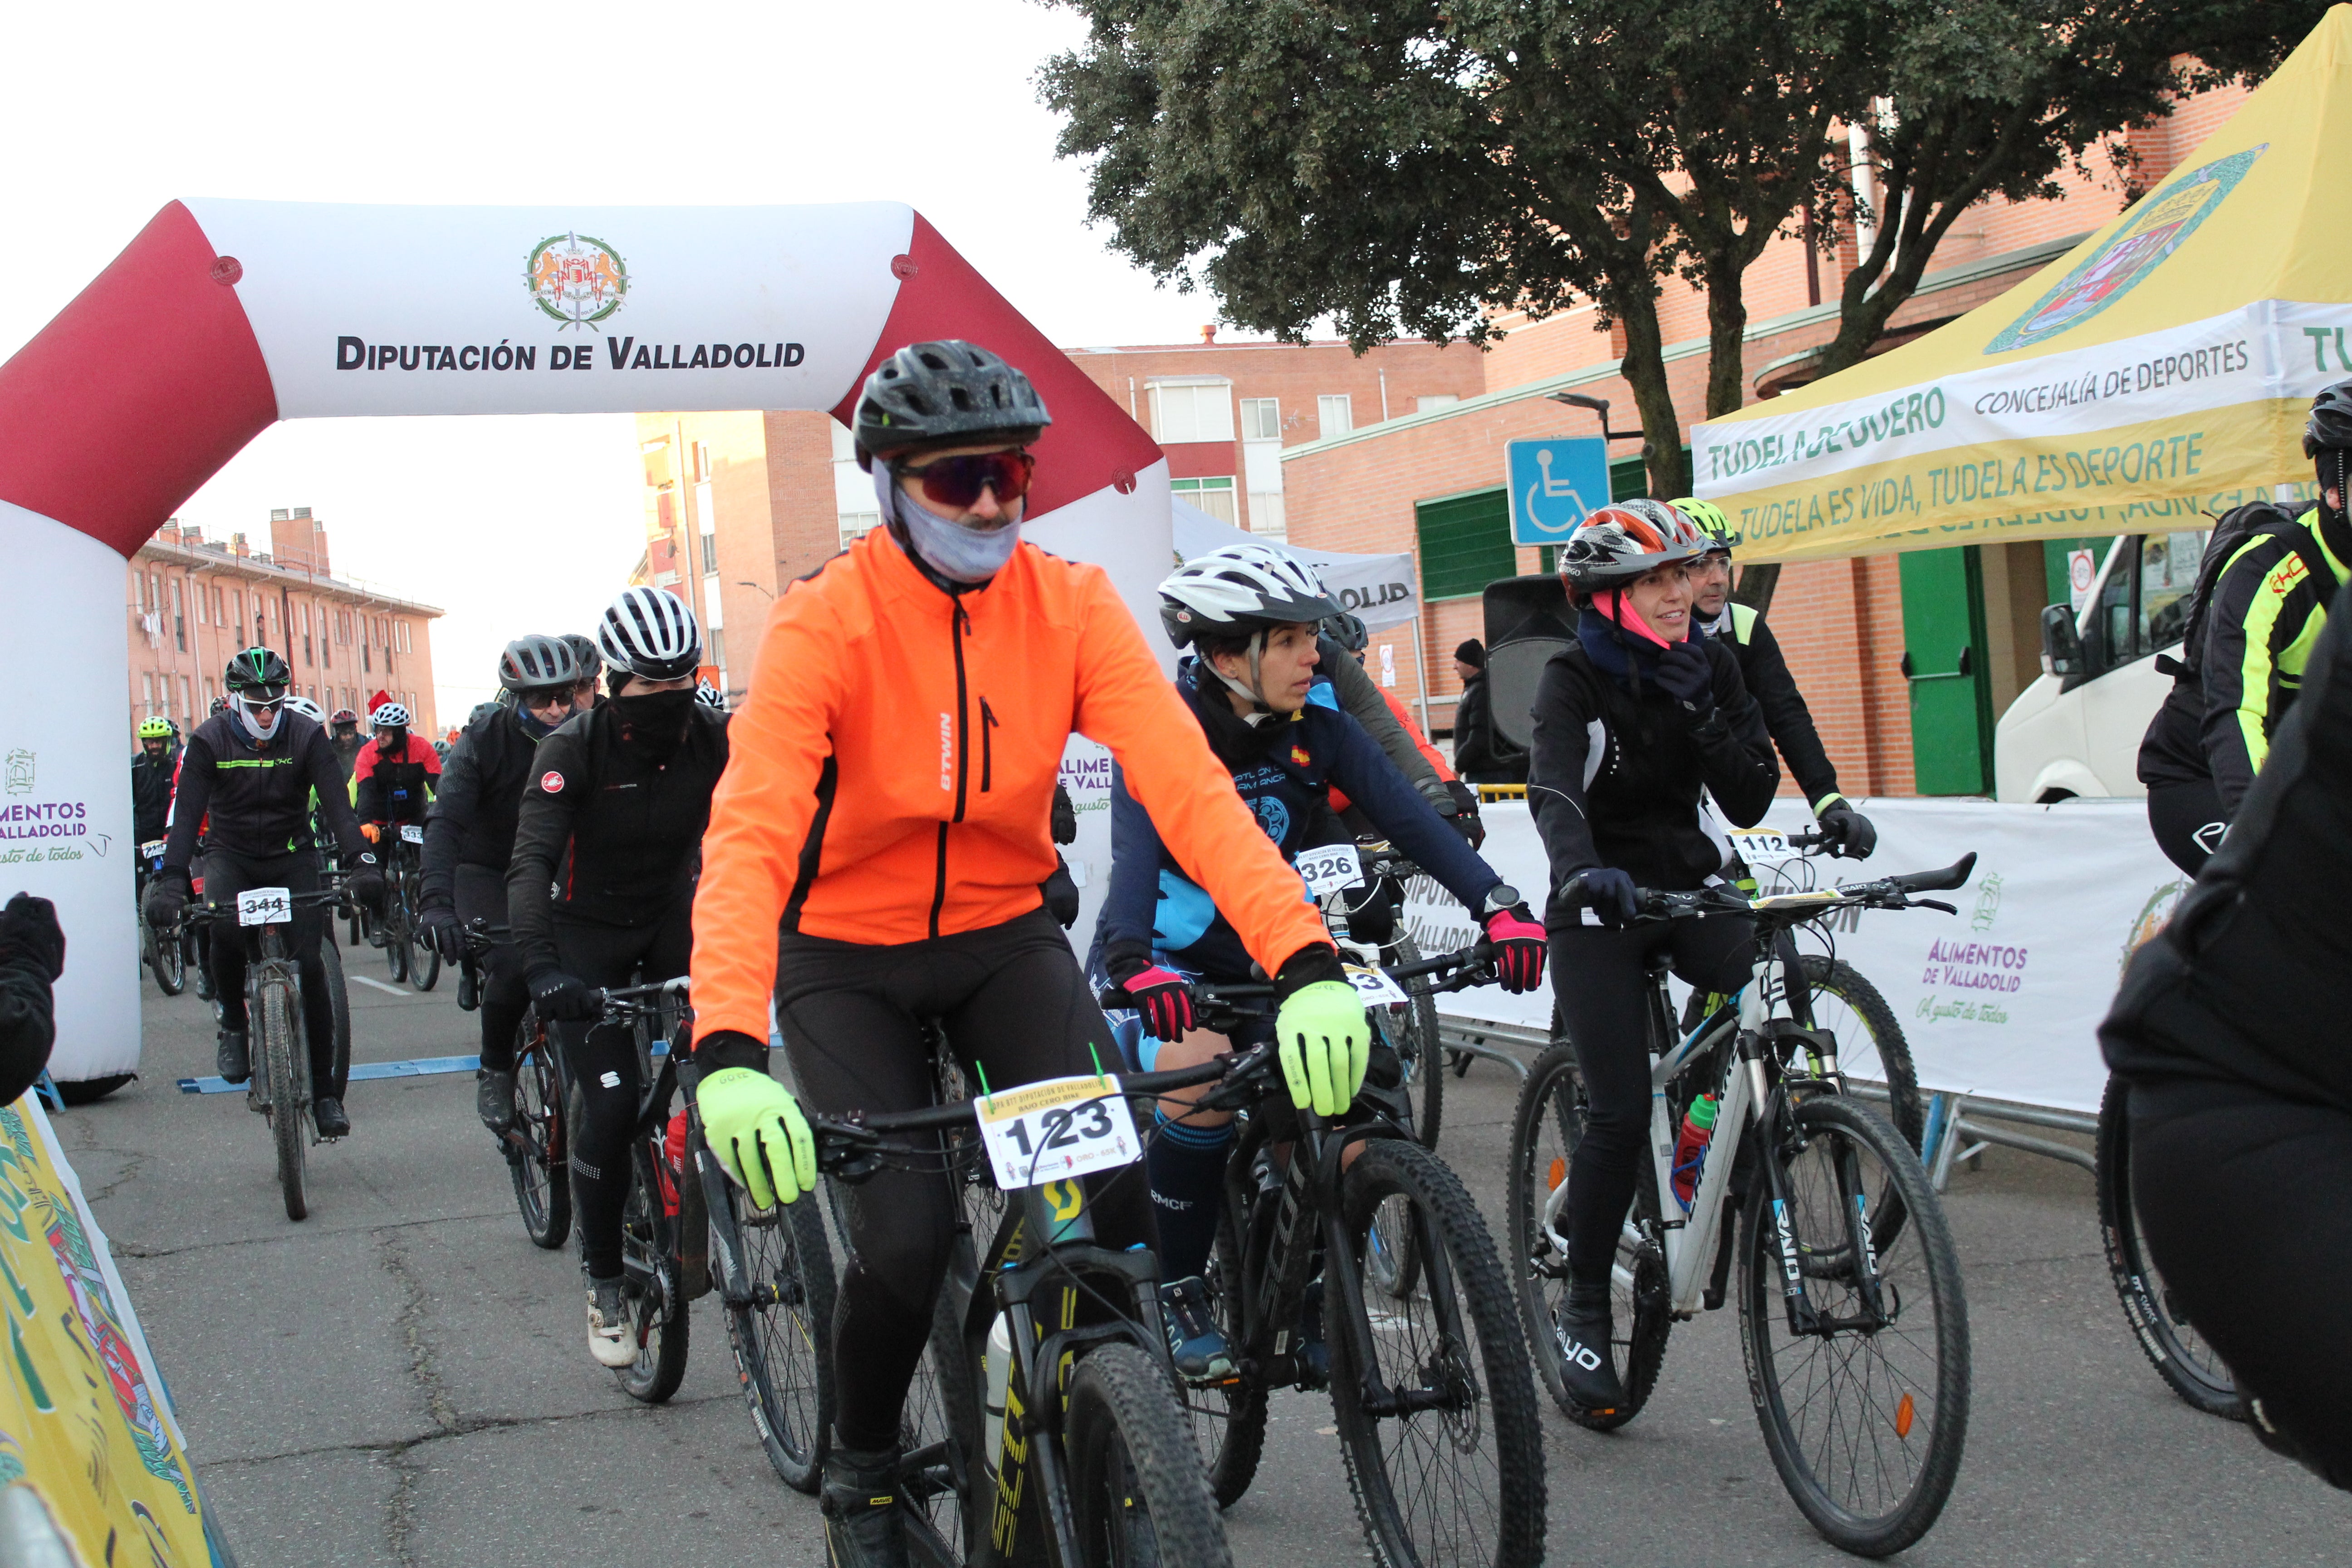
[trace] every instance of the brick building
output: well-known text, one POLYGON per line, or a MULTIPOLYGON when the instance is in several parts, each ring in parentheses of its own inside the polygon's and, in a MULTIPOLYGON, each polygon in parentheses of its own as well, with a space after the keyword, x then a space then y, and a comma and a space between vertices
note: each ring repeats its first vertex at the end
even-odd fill
MULTIPOLYGON (((1622 334, 1597 330, 1588 305, 1537 322, 1510 312, 1497 318, 1507 335, 1482 357, 1484 384, 1455 402, 1284 448, 1286 531, 1292 542, 1357 552, 1417 551, 1422 566, 1426 694, 1435 728, 1460 689, 1450 655, 1460 640, 1484 633, 1480 589, 1492 578, 1548 569, 1538 550, 1510 544, 1504 448, 1511 439, 1600 434, 1592 413, 1551 400, 1564 391, 1609 400, 1613 429, 1636 421, 1630 385, 1618 374, 1622 334)), ((1965 667, 1977 683, 1984 755, 1959 768, 1929 764, 1928 794, 1989 788, 1990 722, 2039 672, 2039 616, 2043 605, 2065 598, 2064 554, 2082 541, 2050 541, 1791 565, 1781 572, 1769 616, 1846 787, 1856 795, 1910 795, 1917 784, 1905 609, 1948 600, 1975 655, 1965 667)), ((1873 352, 1903 343, 2000 294, 2076 244, 2123 207, 2121 189, 2068 173, 2058 199, 2018 204, 1994 200, 1963 216, 1873 352)), ((1748 327, 1742 365, 1751 401, 1805 384, 1837 325, 1837 296, 1865 240, 1847 222, 1835 255, 1811 255, 1797 241, 1777 238, 1745 275, 1748 327)), ((1704 293, 1671 278, 1660 308, 1670 384, 1685 427, 1702 417, 1708 365, 1704 293)), ((2165 124, 2130 135, 2144 185, 2162 178, 2245 99, 2234 87, 2190 99, 2165 124)), ((1636 444, 1612 446, 1612 485, 1618 497, 1647 493, 1636 444)), ((1381 634, 1400 670, 1399 696, 1412 698, 1412 627, 1381 634)))
POLYGON ((171 718, 186 732, 208 714, 228 660, 245 647, 268 646, 287 659, 293 675, 291 694, 310 698, 329 713, 345 706, 362 713, 367 698, 381 689, 410 709, 420 734, 438 734, 429 627, 441 610, 331 575, 325 530, 306 507, 272 510, 269 551, 254 552, 242 532, 217 542, 172 519, 126 564, 126 617, 130 653, 130 725, 152 716, 171 718))

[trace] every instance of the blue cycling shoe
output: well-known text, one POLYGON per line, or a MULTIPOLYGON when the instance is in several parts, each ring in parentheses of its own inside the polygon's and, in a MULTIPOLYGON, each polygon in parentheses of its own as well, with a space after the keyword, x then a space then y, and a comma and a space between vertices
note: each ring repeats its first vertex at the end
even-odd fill
POLYGON ((1204 1279, 1197 1275, 1163 1284, 1160 1290, 1163 1322, 1175 1371, 1183 1381, 1195 1384, 1224 1381, 1234 1374, 1234 1364, 1229 1343, 1215 1321, 1213 1300, 1204 1279))

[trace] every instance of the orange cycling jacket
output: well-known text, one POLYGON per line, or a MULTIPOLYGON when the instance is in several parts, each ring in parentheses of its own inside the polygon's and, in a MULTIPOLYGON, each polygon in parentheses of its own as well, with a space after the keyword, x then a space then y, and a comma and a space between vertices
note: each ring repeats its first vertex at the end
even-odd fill
POLYGON ((1213 898, 1267 973, 1328 936, 1297 875, 1257 824, 1103 573, 1023 543, 989 584, 952 597, 926 578, 881 529, 782 594, 772 610, 744 702, 730 719, 730 761, 715 794, 695 908, 691 977, 698 1040, 724 1030, 767 1039, 779 930, 868 945, 899 944, 1000 924, 1041 907, 1040 885, 1056 868, 1048 819, 1066 737, 1079 731, 1107 745, 1181 865, 1213 898))

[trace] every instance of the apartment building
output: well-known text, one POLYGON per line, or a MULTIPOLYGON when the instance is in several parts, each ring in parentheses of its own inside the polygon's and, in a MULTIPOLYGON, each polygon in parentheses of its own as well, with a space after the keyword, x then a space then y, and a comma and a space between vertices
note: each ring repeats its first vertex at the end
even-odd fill
POLYGON ((438 735, 430 643, 430 624, 442 611, 331 574, 326 530, 308 507, 272 510, 268 551, 255 551, 241 531, 224 541, 206 541, 200 531, 170 519, 126 563, 126 618, 130 657, 130 727, 149 717, 169 717, 185 732, 208 714, 228 660, 242 648, 266 645, 286 658, 294 677, 290 694, 310 698, 328 712, 348 707, 364 715, 367 700, 380 689, 410 709, 420 734, 438 735))

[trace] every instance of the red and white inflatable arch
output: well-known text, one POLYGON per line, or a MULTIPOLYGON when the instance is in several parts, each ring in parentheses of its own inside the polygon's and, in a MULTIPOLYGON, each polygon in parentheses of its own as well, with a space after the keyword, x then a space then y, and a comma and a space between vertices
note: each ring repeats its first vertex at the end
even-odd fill
POLYGON ((52 1071, 67 1081, 130 1071, 139 1060, 139 1017, 125 724, 113 695, 128 691, 123 561, 224 463, 275 420, 315 416, 763 409, 848 411, 865 374, 905 342, 961 336, 992 349, 1030 374, 1055 417, 1043 438, 1025 538, 1107 567, 1144 623, 1171 553, 1166 465, 1151 439, 908 207, 887 204, 758 208, 434 208, 195 201, 167 205, 94 282, 0 370, 0 543, 26 591, 0 637, 0 898, 22 888, 56 900, 70 940, 52 1071))

